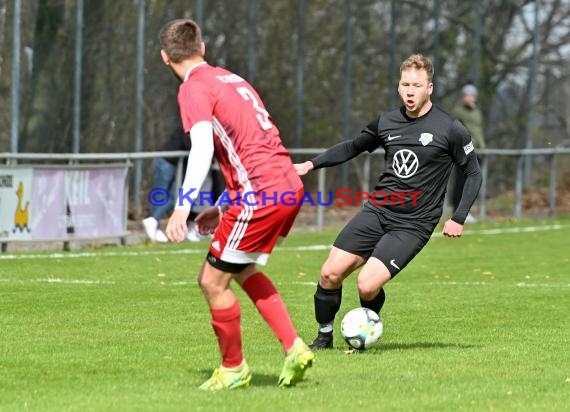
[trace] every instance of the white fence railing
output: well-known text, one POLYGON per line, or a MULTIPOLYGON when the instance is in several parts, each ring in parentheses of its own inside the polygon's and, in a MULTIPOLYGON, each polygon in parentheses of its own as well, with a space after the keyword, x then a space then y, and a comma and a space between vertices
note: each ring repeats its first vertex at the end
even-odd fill
MULTIPOLYGON (((556 213, 557 185, 559 158, 570 155, 570 148, 558 148, 548 149, 486 149, 477 151, 477 155, 482 159, 482 169, 483 181, 477 202, 478 208, 478 218, 484 221, 487 217, 487 195, 489 167, 493 158, 516 158, 516 170, 514 194, 513 216, 519 218, 523 216, 523 176, 525 160, 540 157, 546 158, 549 165, 548 190, 548 215, 553 217, 556 213)), ((373 156, 384 156, 384 150, 378 150, 373 153, 365 156, 362 166, 361 190, 370 192, 371 172, 371 161, 373 156)), ((320 153, 326 149, 289 149, 291 155, 309 155, 313 156, 320 153)), ((326 169, 320 169, 318 179, 318 191, 325 190, 326 169)), ((321 207, 317 215, 317 225, 319 229, 323 227, 323 212, 321 207)))
MULTIPOLYGON (((483 181, 478 200, 478 218, 484 220, 487 216, 487 179, 491 160, 497 158, 501 159, 512 158, 516 160, 516 175, 514 181, 514 193, 513 216, 519 218, 523 216, 523 175, 525 159, 541 157, 546 158, 549 165, 548 190, 548 215, 553 216, 556 212, 557 186, 557 179, 559 171, 560 158, 570 155, 570 148, 554 148, 550 149, 491 149, 479 150, 478 154, 483 160, 482 165, 483 181)), ((23 163, 32 164, 36 162, 62 164, 83 164, 87 162, 122 162, 128 166, 141 167, 141 160, 162 157, 178 157, 177 187, 180 187, 183 171, 183 161, 188 153, 184 151, 155 151, 157 152, 97 153, 82 153, 78 154, 64 153, 49 154, 45 153, 0 153, 0 162, 10 165, 23 163)), ((374 157, 383 157, 383 150, 378 150, 371 154, 363 154, 360 173, 360 191, 370 191, 371 179, 371 162, 374 157)), ((320 148, 304 148, 302 149, 289 149, 290 154, 298 161, 310 159, 326 149, 320 148)), ((139 216, 142 212, 140 180, 132 186, 134 195, 131 200, 133 204, 133 212, 139 216)), ((327 169, 319 169, 317 173, 317 189, 320 193, 324 193, 326 189, 326 179, 327 169)), ((324 226, 325 206, 317 205, 316 221, 315 225, 320 231, 324 226)))

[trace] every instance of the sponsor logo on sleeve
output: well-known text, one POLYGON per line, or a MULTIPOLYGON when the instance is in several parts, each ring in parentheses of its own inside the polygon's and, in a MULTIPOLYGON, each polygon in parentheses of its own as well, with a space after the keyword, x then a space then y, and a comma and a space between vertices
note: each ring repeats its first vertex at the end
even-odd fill
POLYGON ((473 151, 474 149, 473 143, 472 141, 463 147, 463 148, 466 155, 467 155, 473 151))

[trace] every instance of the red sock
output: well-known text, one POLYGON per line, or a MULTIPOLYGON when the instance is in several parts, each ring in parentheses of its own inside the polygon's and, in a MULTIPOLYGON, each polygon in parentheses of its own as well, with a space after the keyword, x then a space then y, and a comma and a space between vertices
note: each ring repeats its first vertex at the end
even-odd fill
POLYGON ((242 340, 240 317, 241 313, 237 299, 230 307, 222 309, 210 309, 212 318, 211 324, 217 337, 220 350, 222 357, 222 366, 227 367, 235 367, 240 365, 243 361, 242 340))
POLYGON ((277 290, 269 278, 268 278, 261 272, 257 272, 247 279, 244 283, 242 287, 256 306, 261 315, 279 340, 286 352, 291 348, 295 339, 298 336, 285 306, 277 290))

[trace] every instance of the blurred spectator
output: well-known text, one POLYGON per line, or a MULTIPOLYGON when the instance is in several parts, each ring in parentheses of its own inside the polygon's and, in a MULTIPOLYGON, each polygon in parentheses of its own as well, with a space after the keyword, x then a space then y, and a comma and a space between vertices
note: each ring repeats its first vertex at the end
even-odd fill
MULTIPOLYGON (((178 157, 166 157, 164 158, 155 158, 153 162, 154 172, 153 188, 161 188, 167 190, 170 194, 168 201, 163 205, 152 205, 148 217, 142 221, 146 234, 151 241, 162 243, 168 242, 167 236, 160 228, 160 220, 168 216, 173 209, 178 195, 178 189, 176 186, 176 180, 177 166, 179 159, 178 157)), ((189 138, 180 127, 173 132, 158 150, 161 151, 185 151, 189 152, 191 148, 191 143, 189 138)), ((193 220, 204 208, 203 206, 198 206, 193 209, 188 221, 189 229, 187 239, 190 241, 199 241, 204 238, 195 230, 193 220)), ((216 198, 221 192, 217 183, 218 179, 213 175, 215 173, 212 169, 200 191, 213 191, 216 198)), ((187 158, 185 158, 183 165, 183 176, 187 166, 187 158)))
MULTIPOLYGON (((485 141, 483 131, 483 116, 481 111, 477 105, 478 95, 478 90, 473 84, 466 84, 462 89, 462 99, 461 104, 455 106, 451 113, 466 127, 470 133, 474 147, 478 150, 485 148, 485 141)), ((454 166, 454 171, 452 175, 450 186, 450 199, 452 208, 455 212, 461 198, 465 181, 465 177, 460 168, 454 166)), ((466 222, 474 222, 476 220, 470 213, 467 217, 466 222)), ((479 163, 482 164, 482 158, 478 157, 479 163)))

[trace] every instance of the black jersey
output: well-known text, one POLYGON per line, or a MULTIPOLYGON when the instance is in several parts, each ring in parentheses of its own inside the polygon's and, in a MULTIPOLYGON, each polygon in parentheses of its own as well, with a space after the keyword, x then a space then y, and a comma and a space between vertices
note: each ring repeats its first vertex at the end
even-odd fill
POLYGON ((315 169, 341 163, 366 150, 372 152, 381 146, 385 151, 385 164, 384 169, 365 207, 375 208, 387 217, 397 221, 421 225, 434 226, 441 218, 448 179, 454 163, 461 167, 466 175, 466 189, 460 204, 452 219, 463 224, 469 210, 477 195, 481 182, 481 174, 469 133, 463 125, 434 104, 426 114, 418 118, 411 118, 406 115, 404 108, 383 113, 366 127, 355 139, 338 144, 312 160, 315 169))

